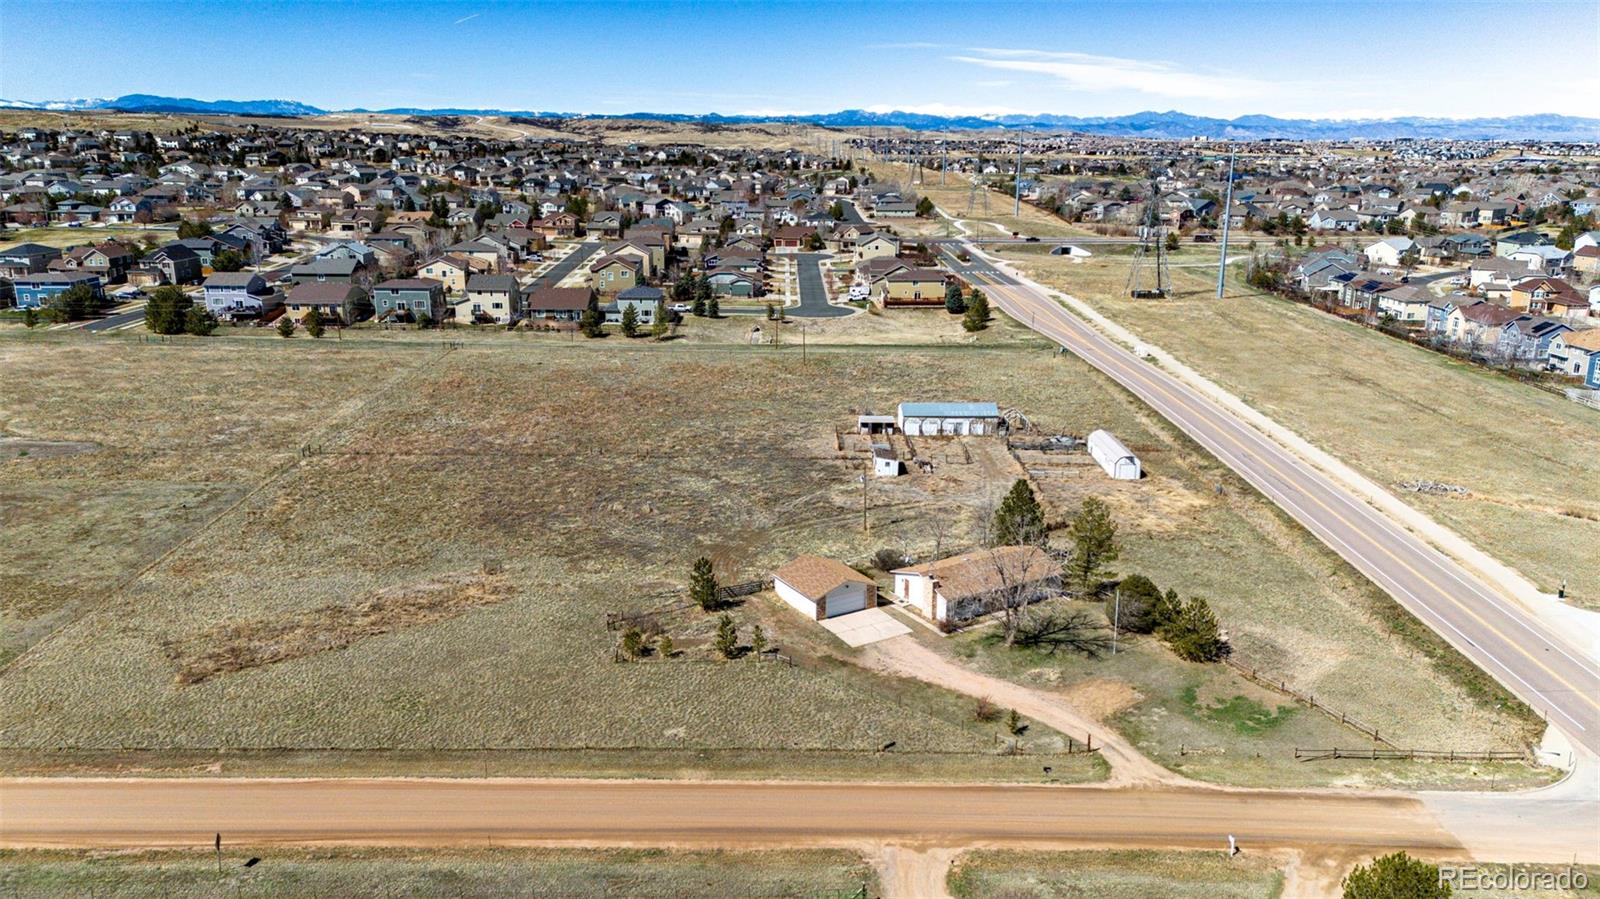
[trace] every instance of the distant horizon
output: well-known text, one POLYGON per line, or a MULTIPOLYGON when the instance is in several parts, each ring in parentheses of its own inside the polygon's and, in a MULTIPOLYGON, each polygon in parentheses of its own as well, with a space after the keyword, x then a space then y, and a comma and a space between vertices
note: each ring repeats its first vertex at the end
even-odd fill
POLYGON ((1198 117, 1233 119, 1250 115, 1326 121, 1501 118, 1525 114, 1531 103, 1550 114, 1600 118, 1600 73, 1593 50, 1600 42, 1600 5, 1585 0, 1492 4, 1423 0, 1399 4, 1367 0, 1284 4, 1261 0, 1037 3, 922 0, 886 7, 832 0, 732 0, 691 4, 682 0, 551 0, 547 2, 403 0, 389 3, 278 0, 233 4, 156 0, 146 2, 7 0, 0 8, 0 98, 114 97, 135 72, 144 92, 159 96, 286 97, 323 109, 452 108, 583 110, 592 115, 657 114, 784 117, 854 109, 943 116, 1064 115, 1107 118, 1135 110, 1179 109, 1198 117), (1540 34, 1536 76, 1518 77, 1510 66, 1505 34, 1540 34), (57 27, 63 9, 95 25, 96 44, 116 51, 84 53, 82 29, 57 27))
POLYGON ((434 107, 402 103, 386 106, 362 105, 334 108, 322 107, 290 96, 262 97, 208 97, 168 95, 144 90, 131 90, 99 96, 32 98, 0 96, 0 109, 30 109, 63 112, 117 112, 117 107, 89 105, 72 107, 64 104, 103 104, 130 96, 208 104, 280 104, 306 107, 314 111, 307 114, 397 114, 395 110, 449 113, 455 109, 480 114, 517 114, 609 118, 659 115, 675 117, 718 117, 763 120, 775 120, 831 116, 853 112, 875 115, 899 115, 951 119, 1022 119, 1029 118, 1126 119, 1144 115, 1177 116, 1232 122, 1254 119, 1332 123, 1371 123, 1405 121, 1469 122, 1481 120, 1558 117, 1600 122, 1600 117, 1550 110, 1500 115, 1455 116, 1412 114, 1360 117, 1288 115, 1254 112, 1231 116, 1215 116, 1190 112, 1178 107, 1159 109, 1154 106, 1121 113, 1087 115, 1043 110, 942 113, 921 112, 914 109, 864 106, 785 112, 734 112, 717 109, 678 111, 643 108, 612 112, 576 108, 558 109, 510 108, 471 103, 434 107))

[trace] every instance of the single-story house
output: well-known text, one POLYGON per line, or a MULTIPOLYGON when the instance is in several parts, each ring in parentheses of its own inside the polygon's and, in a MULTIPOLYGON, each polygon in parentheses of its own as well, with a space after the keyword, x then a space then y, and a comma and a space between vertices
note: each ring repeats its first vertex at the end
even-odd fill
POLYGON ((527 317, 532 320, 577 321, 594 300, 594 291, 586 287, 563 288, 559 287, 546 287, 533 290, 525 296, 524 304, 527 317))
POLYGON ((939 622, 958 622, 981 615, 999 605, 1012 602, 1027 603, 1046 598, 1060 588, 1060 566, 1046 553, 1036 546, 1003 546, 977 550, 926 564, 910 566, 893 571, 895 597, 930 619, 939 622))
POLYGON ((876 586, 870 579, 836 560, 806 554, 795 559, 776 570, 773 575, 774 591, 785 602, 813 620, 822 620, 877 606, 876 586))
POLYGON ((339 323, 349 324, 367 317, 371 307, 366 291, 359 286, 340 281, 308 281, 297 284, 290 290, 286 299, 286 315, 296 321, 302 321, 312 309, 316 309, 325 324, 339 323))

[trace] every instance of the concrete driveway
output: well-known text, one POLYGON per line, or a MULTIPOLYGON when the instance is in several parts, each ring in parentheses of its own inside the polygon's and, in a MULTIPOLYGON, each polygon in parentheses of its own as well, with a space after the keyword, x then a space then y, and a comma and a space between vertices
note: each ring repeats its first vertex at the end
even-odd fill
POLYGON ((909 627, 896 620, 881 608, 873 608, 822 620, 820 624, 851 647, 858 647, 910 633, 909 627))

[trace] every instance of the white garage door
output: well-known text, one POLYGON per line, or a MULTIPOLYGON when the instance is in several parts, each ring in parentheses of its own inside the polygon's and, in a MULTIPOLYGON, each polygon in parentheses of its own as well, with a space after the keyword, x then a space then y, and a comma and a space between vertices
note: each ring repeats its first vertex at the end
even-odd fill
POLYGON ((860 611, 866 608, 866 586, 862 584, 853 584, 840 587, 826 596, 825 617, 830 618, 849 613, 860 611))

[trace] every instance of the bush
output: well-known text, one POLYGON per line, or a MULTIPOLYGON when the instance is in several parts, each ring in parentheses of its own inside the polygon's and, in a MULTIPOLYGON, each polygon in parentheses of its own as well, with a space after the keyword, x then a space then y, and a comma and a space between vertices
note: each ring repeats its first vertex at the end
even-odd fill
POLYGON ((905 553, 897 549, 889 548, 881 548, 873 555, 873 566, 884 573, 908 566, 912 562, 905 553))
POLYGON ((1441 882, 1439 867, 1410 857, 1403 851, 1372 860, 1370 864, 1355 867, 1343 882, 1343 899, 1448 899, 1452 892, 1450 885, 1441 882))
POLYGON ((999 719, 1000 709, 987 697, 981 697, 976 700, 974 711, 974 719, 980 722, 991 722, 999 719))
POLYGON ((191 305, 185 316, 184 329, 188 334, 195 336, 210 336, 218 326, 218 320, 202 305, 191 305))
POLYGON ((1117 597, 1106 599, 1108 619, 1114 618, 1118 630, 1125 633, 1148 634, 1153 632, 1157 625, 1155 618, 1156 607, 1163 599, 1162 591, 1148 578, 1138 573, 1125 578, 1118 587, 1117 597))
POLYGON ((276 326, 276 330, 280 337, 289 338, 293 336, 295 328, 295 322, 286 314, 280 317, 276 326))
POLYGON ((1161 631, 1161 635, 1180 658, 1194 662, 1217 662, 1227 653, 1227 645, 1221 638, 1218 623, 1207 602, 1201 597, 1192 597, 1174 621, 1168 623, 1161 631))

